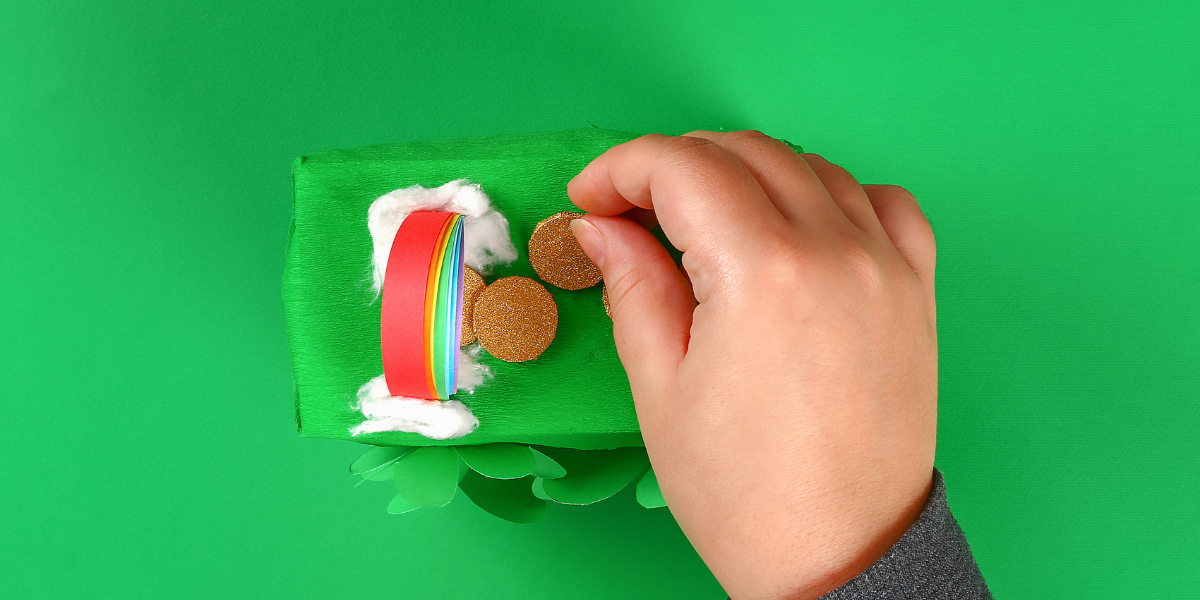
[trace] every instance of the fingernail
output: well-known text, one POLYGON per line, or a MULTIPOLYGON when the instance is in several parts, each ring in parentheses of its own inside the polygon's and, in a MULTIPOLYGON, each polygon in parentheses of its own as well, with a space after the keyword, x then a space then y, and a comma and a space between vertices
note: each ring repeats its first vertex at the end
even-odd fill
POLYGON ((603 234, 592 224, 582 219, 574 219, 569 224, 572 231, 579 244, 589 258, 598 268, 603 269, 605 256, 605 244, 603 234))

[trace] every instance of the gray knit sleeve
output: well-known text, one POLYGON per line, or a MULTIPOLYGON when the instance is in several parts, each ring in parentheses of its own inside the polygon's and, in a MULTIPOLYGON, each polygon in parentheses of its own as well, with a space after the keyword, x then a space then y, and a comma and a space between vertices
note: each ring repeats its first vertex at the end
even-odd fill
POLYGON ((929 499, 920 517, 890 550, 869 568, 845 584, 823 596, 821 600, 897 599, 936 599, 991 600, 991 595, 976 563, 963 533, 948 507, 942 474, 935 469, 929 499))

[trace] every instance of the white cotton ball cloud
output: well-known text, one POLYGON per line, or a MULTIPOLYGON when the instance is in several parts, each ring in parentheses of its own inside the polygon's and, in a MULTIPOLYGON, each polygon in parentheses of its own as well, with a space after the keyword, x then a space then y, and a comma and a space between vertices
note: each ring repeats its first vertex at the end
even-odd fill
POLYGON ((478 361, 478 356, 482 348, 476 343, 471 345, 469 349, 459 351, 458 369, 456 375, 457 388, 472 394, 475 388, 491 377, 491 373, 487 366, 478 361))
MULTIPOLYGON (((487 274, 493 266, 510 263, 517 258, 517 251, 511 240, 507 219, 492 207, 490 201, 478 185, 461 178, 435 188, 417 186, 396 190, 380 197, 371 204, 368 213, 368 228, 373 240, 373 288, 377 294, 382 290, 392 243, 404 219, 413 212, 440 210, 463 214, 464 263, 481 274, 487 274)), ((366 419, 350 430, 352 435, 392 431, 412 432, 434 439, 450 439, 465 436, 480 424, 468 407, 458 401, 443 401, 391 396, 384 375, 379 375, 359 387, 355 407, 366 419)), ((479 349, 476 345, 471 351, 460 351, 456 382, 459 391, 470 393, 491 376, 488 368, 477 360, 479 349)))
POLYGON ((380 197, 371 204, 368 213, 368 228, 373 240, 373 288, 378 293, 382 287, 392 243, 404 219, 413 212, 443 210, 464 215, 464 263, 481 274, 487 274, 493 266, 510 263, 517 258, 517 250, 511 239, 507 219, 491 207, 491 203, 478 184, 473 184, 464 179, 459 179, 435 188, 416 186, 395 190, 380 197))
POLYGON ((432 439, 440 440, 461 437, 473 431, 480 422, 465 405, 458 401, 450 400, 443 401, 390 396, 384 375, 379 375, 363 385, 358 392, 358 401, 355 406, 367 419, 351 429, 352 436, 389 431, 399 431, 416 433, 432 439))

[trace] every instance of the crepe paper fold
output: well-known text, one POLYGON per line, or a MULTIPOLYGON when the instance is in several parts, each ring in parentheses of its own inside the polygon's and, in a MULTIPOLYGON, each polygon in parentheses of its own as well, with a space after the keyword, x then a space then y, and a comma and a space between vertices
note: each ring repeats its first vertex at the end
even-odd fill
POLYGON ((444 400, 457 391, 457 366, 463 281, 462 217, 455 212, 413 212, 401 224, 391 247, 382 293, 380 337, 382 361, 388 390, 392 396, 444 400))
POLYGON ((516 444, 498 443, 484 445, 455 447, 462 460, 473 470, 486 477, 498 479, 516 479, 525 477, 532 474, 537 463, 532 450, 527 446, 516 444))
POLYGON ((636 494, 636 498, 639 504, 648 509, 661 508, 666 506, 666 502, 659 487, 653 468, 649 468, 639 479, 635 489, 636 494))
POLYGON ((588 451, 568 449, 546 449, 547 453, 567 471, 564 477, 551 480, 539 480, 545 495, 557 502, 565 504, 586 505, 606 499, 616 494, 641 475, 649 468, 649 461, 644 448, 618 448, 606 451, 588 451))
POLYGON ((393 466, 395 485, 402 496, 412 504, 422 507, 439 507, 448 504, 454 496, 460 477, 460 461, 456 452, 450 447, 424 447, 416 450, 395 462, 393 466))
POLYGON ((531 490, 533 476, 517 479, 498 479, 486 477, 476 472, 469 472, 459 484, 466 496, 480 508, 500 518, 516 523, 532 523, 541 519, 545 514, 547 505, 545 500, 535 497, 531 490))

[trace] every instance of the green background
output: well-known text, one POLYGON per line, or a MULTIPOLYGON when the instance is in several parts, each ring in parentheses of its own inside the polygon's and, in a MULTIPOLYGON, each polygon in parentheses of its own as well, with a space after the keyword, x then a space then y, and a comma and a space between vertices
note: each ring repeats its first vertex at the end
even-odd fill
POLYGON ((638 508, 628 492, 591 508, 552 507, 546 519, 529 527, 500 522, 459 498, 446 509, 389 517, 385 483, 353 488, 345 467, 361 450, 355 444, 297 437, 280 291, 293 157, 329 147, 588 126, 674 134, 697 128, 760 128, 846 165, 864 181, 906 184, 926 207, 938 235, 941 380, 939 465, 947 474, 951 504, 999 598, 1200 597, 1200 211, 1196 141, 1200 138, 1200 11, 1188 2, 837 3, 593 2, 574 8, 559 2, 9 2, 0 4, 0 595, 15 597, 717 598, 723 594, 666 512, 638 508))

